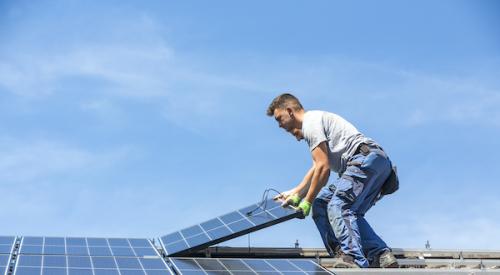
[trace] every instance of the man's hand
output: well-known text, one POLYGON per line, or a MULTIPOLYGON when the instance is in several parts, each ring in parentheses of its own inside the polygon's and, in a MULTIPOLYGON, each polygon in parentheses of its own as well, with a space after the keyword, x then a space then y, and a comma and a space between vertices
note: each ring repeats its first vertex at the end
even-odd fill
POLYGON ((300 196, 297 194, 293 194, 285 199, 281 205, 282 207, 286 207, 290 205, 295 207, 298 206, 301 200, 300 196))
POLYGON ((306 200, 302 200, 298 207, 302 212, 303 213, 303 217, 301 218, 304 218, 309 215, 311 208, 311 203, 306 200))
POLYGON ((286 191, 279 194, 274 197, 274 200, 285 200, 293 194, 295 193, 293 189, 286 191))

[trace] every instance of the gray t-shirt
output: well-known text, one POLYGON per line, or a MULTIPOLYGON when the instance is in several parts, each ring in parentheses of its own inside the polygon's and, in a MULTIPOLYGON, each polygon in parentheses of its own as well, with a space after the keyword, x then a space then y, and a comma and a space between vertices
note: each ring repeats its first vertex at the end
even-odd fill
POLYGON ((311 151, 317 147, 322 141, 327 141, 329 163, 331 170, 340 174, 345 170, 348 159, 354 154, 359 144, 364 143, 374 143, 374 141, 366 137, 361 133, 350 123, 338 115, 328 112, 314 110, 316 111, 307 111, 304 115, 302 127, 304 138, 308 144, 311 151))

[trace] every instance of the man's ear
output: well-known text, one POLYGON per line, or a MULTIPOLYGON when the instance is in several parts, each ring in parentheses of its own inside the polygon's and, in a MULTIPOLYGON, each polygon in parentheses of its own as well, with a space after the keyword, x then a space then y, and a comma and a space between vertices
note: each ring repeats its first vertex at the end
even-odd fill
POLYGON ((291 118, 294 118, 294 113, 292 108, 286 108, 287 113, 288 113, 291 118))

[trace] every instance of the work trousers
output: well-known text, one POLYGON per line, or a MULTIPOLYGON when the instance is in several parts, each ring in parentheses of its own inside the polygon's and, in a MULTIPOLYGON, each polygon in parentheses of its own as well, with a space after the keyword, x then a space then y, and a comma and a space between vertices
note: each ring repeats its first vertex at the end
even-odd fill
POLYGON ((350 158, 345 171, 336 181, 322 188, 313 203, 312 216, 327 250, 333 256, 335 247, 339 246, 344 253, 353 256, 356 264, 362 267, 368 267, 370 262, 376 256, 384 251, 389 249, 385 242, 377 235, 363 216, 375 202, 383 184, 391 172, 391 163, 386 154, 380 148, 370 147, 370 152, 366 154, 359 153, 350 158))

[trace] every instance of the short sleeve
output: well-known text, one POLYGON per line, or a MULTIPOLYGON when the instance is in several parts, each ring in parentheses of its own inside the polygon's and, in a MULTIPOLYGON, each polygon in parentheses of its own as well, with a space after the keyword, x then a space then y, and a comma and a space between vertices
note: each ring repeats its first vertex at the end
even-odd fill
POLYGON ((308 144, 310 151, 312 151, 321 143, 327 140, 323 126, 322 117, 321 113, 312 113, 304 118, 303 125, 303 129, 302 127, 304 138, 308 144))

